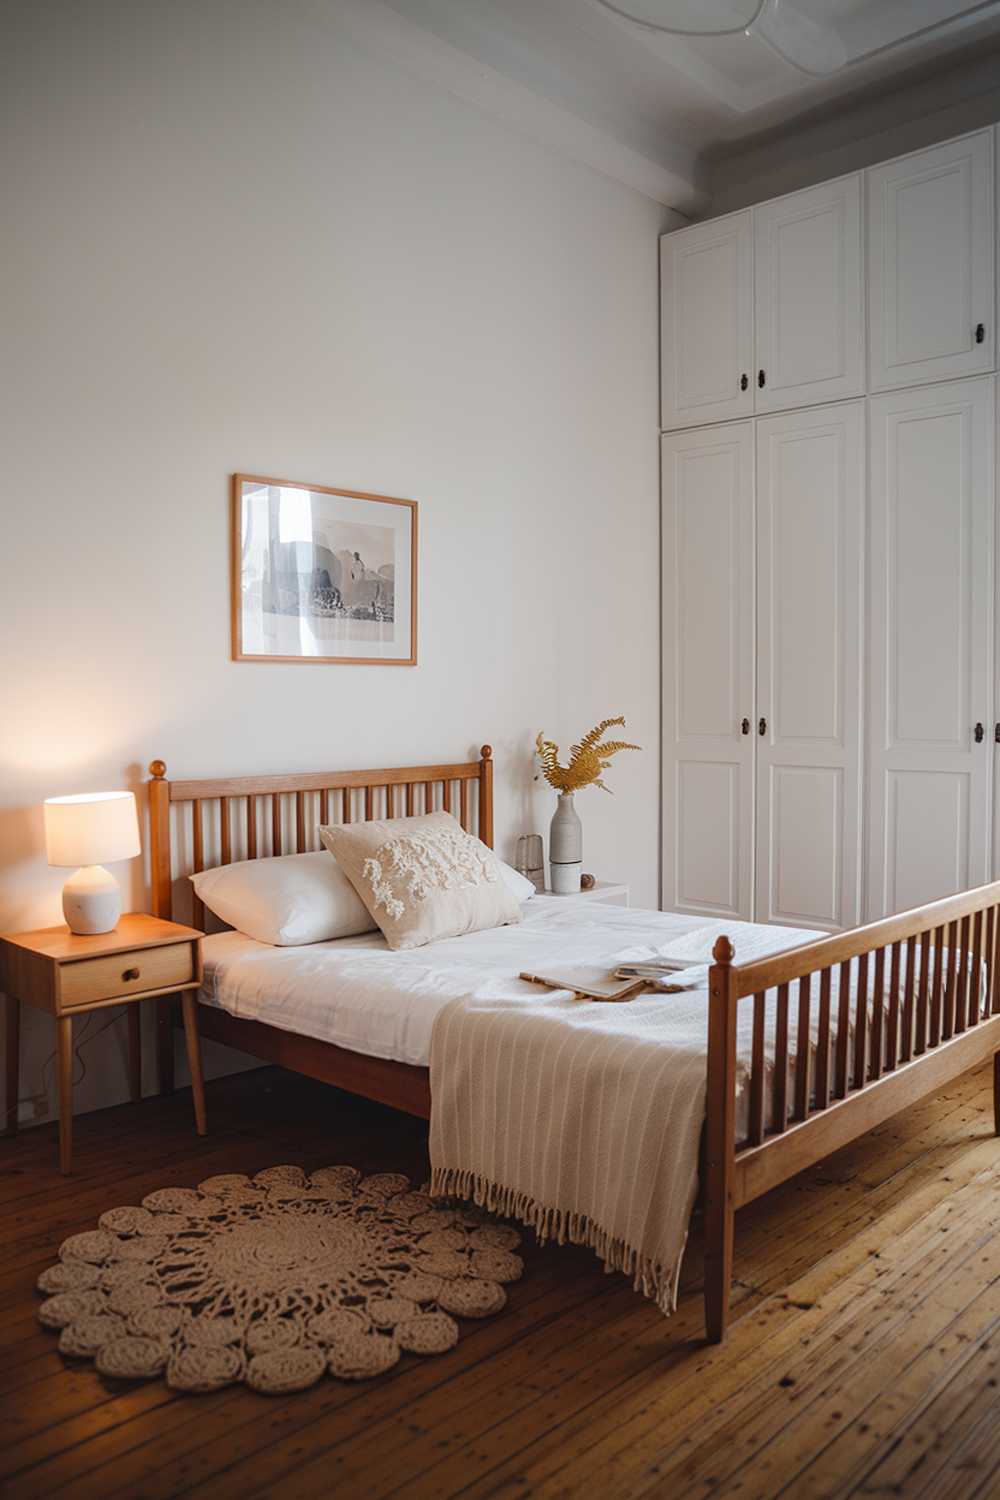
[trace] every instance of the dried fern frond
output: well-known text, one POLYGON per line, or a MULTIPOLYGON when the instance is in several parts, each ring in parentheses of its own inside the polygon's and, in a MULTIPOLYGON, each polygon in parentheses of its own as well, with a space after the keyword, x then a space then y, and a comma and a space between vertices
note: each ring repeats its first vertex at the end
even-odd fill
POLYGON ((604 719, 585 735, 579 743, 571 747, 571 756, 576 756, 596 746, 605 731, 613 725, 620 725, 624 727, 625 721, 624 716, 620 715, 615 717, 604 719))
POLYGON ((540 762, 542 775, 559 794, 574 792, 592 784, 610 793, 602 778, 611 763, 610 757, 624 750, 640 750, 640 746, 623 741, 602 741, 603 734, 614 725, 625 726, 624 715, 606 718, 585 734, 579 743, 572 746, 568 764, 564 767, 559 760, 559 746, 539 733, 536 739, 536 752, 540 762))

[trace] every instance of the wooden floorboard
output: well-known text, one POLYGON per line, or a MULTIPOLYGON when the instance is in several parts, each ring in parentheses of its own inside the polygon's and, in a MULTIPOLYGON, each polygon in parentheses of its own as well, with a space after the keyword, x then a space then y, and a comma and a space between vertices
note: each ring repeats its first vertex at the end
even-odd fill
POLYGON ((329 1495, 513 1500, 578 1496, 846 1500, 849 1496, 989 1500, 1000 1492, 1000 1142, 994 1138, 990 1073, 986 1070, 957 1082, 737 1215, 735 1318, 727 1344, 715 1349, 703 1343, 699 1230, 695 1223, 675 1318, 667 1320, 583 1249, 525 1244, 525 1274, 500 1318, 465 1325, 457 1348, 439 1359, 409 1359, 379 1381, 355 1386, 329 1380, 297 1396, 267 1399, 239 1386, 204 1397, 182 1397, 158 1381, 135 1386, 105 1382, 86 1363, 65 1364, 36 1318, 35 1279, 66 1236, 93 1225, 101 1211, 165 1185, 192 1185, 209 1175, 294 1161, 308 1169, 336 1161, 427 1177, 425 1123, 269 1068, 209 1085, 210 1136, 194 1136, 187 1092, 78 1119, 73 1178, 58 1176, 55 1131, 49 1126, 0 1141, 0 1492, 5 1500, 167 1500, 178 1495, 296 1500, 329 1495))

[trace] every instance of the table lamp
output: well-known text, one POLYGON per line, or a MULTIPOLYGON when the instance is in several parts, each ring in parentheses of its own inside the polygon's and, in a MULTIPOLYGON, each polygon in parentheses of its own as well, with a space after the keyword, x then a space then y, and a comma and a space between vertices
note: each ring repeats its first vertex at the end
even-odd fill
POLYGON ((102 865, 135 857, 141 852, 135 798, 131 792, 118 791, 49 798, 43 804, 48 865, 59 867, 79 867, 63 887, 62 902, 65 919, 71 931, 78 934, 98 934, 114 930, 121 912, 121 892, 118 882, 102 865))

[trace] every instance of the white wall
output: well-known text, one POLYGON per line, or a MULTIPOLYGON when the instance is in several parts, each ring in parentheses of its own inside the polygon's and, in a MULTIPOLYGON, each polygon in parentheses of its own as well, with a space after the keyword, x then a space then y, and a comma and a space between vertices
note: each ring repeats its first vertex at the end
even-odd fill
MULTIPOLYGON (((517 833, 547 827, 552 795, 532 783, 531 744, 539 727, 568 741, 605 713, 622 712, 646 752, 615 764, 613 799, 593 790, 580 797, 588 869, 632 884, 634 901, 656 905, 658 785, 657 237, 665 211, 628 189, 555 155, 398 69, 341 28, 336 0, 20 0, 5 7, 0 317, 3 480, 0 762, 0 929, 56 923, 63 873, 43 862, 40 804, 45 795, 138 784, 151 757, 163 757, 173 777, 462 759, 486 740, 496 748, 498 847, 508 852, 517 833), (233 664, 228 657, 227 478, 234 469, 417 498, 421 505, 420 664, 414 669, 233 664)), ((126 1097, 122 1022, 92 1044, 78 1110, 126 1097)), ((37 1094, 50 1042, 50 1019, 26 1012, 21 1097, 37 1094)), ((117 870, 136 909, 148 899, 141 860, 117 870)))

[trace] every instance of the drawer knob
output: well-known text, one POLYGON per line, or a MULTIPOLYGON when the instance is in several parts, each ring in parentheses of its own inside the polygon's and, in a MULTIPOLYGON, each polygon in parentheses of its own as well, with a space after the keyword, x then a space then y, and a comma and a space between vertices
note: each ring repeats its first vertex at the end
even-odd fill
POLYGON ((137 980, 140 976, 140 969, 137 967, 130 967, 122 972, 122 981, 132 981, 137 980))

